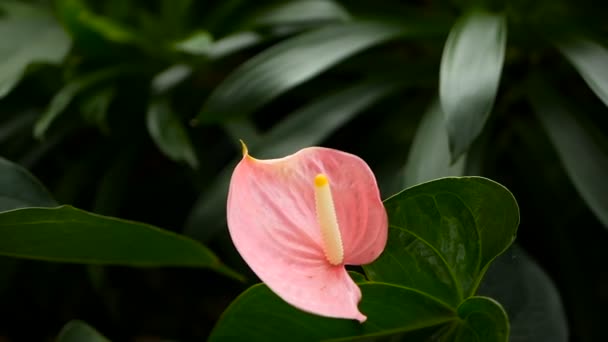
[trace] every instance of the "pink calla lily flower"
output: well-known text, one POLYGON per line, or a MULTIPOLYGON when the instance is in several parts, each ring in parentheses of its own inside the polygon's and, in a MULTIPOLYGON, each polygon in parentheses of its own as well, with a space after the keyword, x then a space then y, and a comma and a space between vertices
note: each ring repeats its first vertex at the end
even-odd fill
POLYGON ((357 308, 362 292, 346 272, 345 265, 359 265, 371 263, 382 253, 387 241, 387 216, 374 175, 366 163, 357 156, 336 150, 318 147, 305 148, 294 154, 280 159, 258 160, 248 155, 247 148, 243 143, 243 158, 234 170, 230 185, 227 206, 227 220, 231 237, 238 251, 255 273, 274 293, 293 306, 307 312, 328 317, 354 319, 363 322, 367 319, 357 308))

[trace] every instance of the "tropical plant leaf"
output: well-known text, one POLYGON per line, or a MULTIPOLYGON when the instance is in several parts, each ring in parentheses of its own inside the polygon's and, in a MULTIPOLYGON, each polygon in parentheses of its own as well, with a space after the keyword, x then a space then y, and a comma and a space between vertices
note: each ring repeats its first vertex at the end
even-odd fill
POLYGON ((449 333, 452 341, 500 342, 505 342, 509 341, 509 323, 507 314, 499 303, 490 298, 484 297, 470 297, 463 302, 458 308, 458 315, 461 320, 456 323, 454 331, 449 333))
POLYGON ((360 51, 403 34, 405 30, 397 26, 370 22, 359 22, 330 26, 302 34, 271 47, 248 61, 231 73, 212 93, 197 117, 201 123, 224 121, 239 116, 247 116, 279 95, 315 76, 334 65, 360 51), (238 101, 235 101, 235 94, 238 94, 238 101))
POLYGON ((451 160, 451 156, 449 148, 448 133, 441 107, 437 100, 435 101, 423 116, 415 134, 409 153, 404 173, 405 187, 409 187, 418 184, 434 179, 449 176, 462 176, 466 165, 466 154, 461 155, 452 165, 451 160))
POLYGON ((557 43, 560 50, 578 71, 583 78, 598 97, 608 106, 608 49, 596 42, 583 38, 578 38, 557 43))
POLYGON ((189 137, 184 126, 165 99, 160 99, 150 102, 146 119, 148 131, 159 149, 167 156, 176 161, 185 161, 193 168, 198 168, 198 161, 189 137))
POLYGON ((564 167, 572 182, 581 196, 604 226, 608 228, 608 183, 605 179, 608 168, 608 154, 598 146, 577 121, 564 102, 551 86, 536 76, 529 82, 528 93, 535 112, 555 148, 564 167))
POLYGON ((264 10, 261 14, 254 17, 252 24, 262 26, 269 26, 285 24, 290 24, 321 21, 345 21, 351 18, 344 8, 334 1, 324 0, 299 0, 281 3, 269 9, 264 10))
POLYGON ((59 23, 55 20, 50 11, 21 2, 6 0, 0 3, 0 9, 5 15, 0 17, 0 37, 3 37, 0 46, 0 98, 8 94, 23 76, 27 66, 34 62, 61 63, 70 49, 71 41, 59 23))
POLYGON ((65 325, 60 332, 57 337, 56 342, 110 342, 110 340, 105 337, 92 327, 86 323, 78 320, 72 320, 65 325))
POLYGON ((387 284, 359 283, 363 295, 360 309, 368 316, 368 320, 363 324, 350 320, 326 318, 306 313, 289 305, 273 293, 263 284, 253 286, 238 297, 223 314, 211 334, 209 341, 303 341, 318 341, 370 335, 375 337, 397 335, 410 331, 432 327, 440 328, 455 319, 455 315, 446 307, 421 293, 397 286, 387 284))
POLYGON ((24 168, 3 158, 0 157, 0 212, 20 208, 33 206, 44 207, 51 207, 57 205, 57 203, 43 185, 32 175, 24 168))
POLYGON ((493 105, 498 88, 505 54, 507 32, 506 19, 501 15, 497 15, 476 11, 468 14, 461 18, 452 29, 445 45, 440 66, 440 96, 441 106, 445 116, 449 137, 449 143, 453 162, 468 149, 470 145, 481 132, 493 105))
POLYGON ((172 89, 176 86, 182 82, 191 75, 193 71, 192 67, 185 64, 175 64, 155 75, 151 82, 151 88, 155 95, 162 94, 172 89))
POLYGON ((24 208, 0 213, 0 255, 15 257, 59 262, 150 267, 172 266, 209 268, 238 279, 241 277, 222 264, 210 250, 201 244, 184 236, 145 224, 98 215, 67 206, 53 208, 24 208))
POLYGON ((496 299, 501 302, 509 316, 510 326, 510 342, 546 341, 563 342, 569 341, 568 324, 564 308, 561 302, 559 292, 549 277, 524 250, 515 245, 505 253, 497 258, 488 271, 479 289, 478 294, 496 299))
POLYGON ((174 44, 174 48, 178 51, 187 53, 195 55, 199 55, 204 54, 208 51, 213 41, 213 38, 209 32, 204 31, 200 31, 194 33, 185 39, 179 41, 174 44))
POLYGON ((89 123, 95 125, 100 128, 101 131, 107 134, 109 133, 109 129, 107 121, 108 109, 110 106, 116 95, 116 89, 110 86, 111 87, 104 88, 85 98, 84 98, 80 104, 80 109, 85 120, 89 123))
POLYGON ((85 1, 81 0, 59 0, 57 3, 58 13, 64 24, 76 39, 82 43, 86 43, 95 42, 101 39, 111 42, 125 44, 137 42, 139 39, 135 33, 106 17, 97 15, 89 9, 85 1))
POLYGON ((383 253, 374 263, 363 267, 370 281, 375 281, 398 284, 425 292, 454 307, 458 306, 462 301, 475 293, 488 266, 494 258, 505 251, 514 240, 519 220, 519 214, 516 201, 508 190, 497 183, 481 177, 465 177, 461 178, 444 178, 415 186, 385 200, 385 205, 389 219, 389 236, 387 245, 383 253))

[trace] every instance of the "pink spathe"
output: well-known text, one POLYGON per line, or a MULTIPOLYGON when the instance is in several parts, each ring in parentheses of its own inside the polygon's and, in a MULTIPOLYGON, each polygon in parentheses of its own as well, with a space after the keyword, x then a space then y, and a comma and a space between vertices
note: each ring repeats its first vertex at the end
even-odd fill
POLYGON ((367 164, 357 156, 328 148, 310 147, 281 159, 261 160, 250 157, 245 147, 243 158, 234 170, 230 185, 227 207, 227 220, 231 237, 238 251, 255 273, 271 290, 288 303, 302 310, 322 316, 353 319, 363 322, 367 318, 358 309, 361 291, 348 275, 344 265, 359 265, 371 263, 380 255, 386 245, 387 235, 387 215, 381 200, 375 177, 367 164), (325 175, 329 182, 343 248, 342 264, 332 265, 325 255, 321 229, 317 216, 315 200, 315 177, 320 174, 325 175))

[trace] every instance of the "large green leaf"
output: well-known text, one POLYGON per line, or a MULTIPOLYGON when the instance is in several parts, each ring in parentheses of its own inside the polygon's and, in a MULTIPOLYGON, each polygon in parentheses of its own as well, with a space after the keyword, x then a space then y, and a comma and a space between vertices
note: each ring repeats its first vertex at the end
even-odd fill
MULTIPOLYGON (((317 145, 363 110, 399 87, 397 83, 391 81, 373 80, 361 83, 321 98, 298 110, 288 116, 260 138, 258 143, 249 146, 251 154, 259 158, 267 157, 274 158, 293 153, 300 149, 308 146, 317 145)), ((225 222, 225 207, 228 186, 234 166, 240 158, 231 163, 221 171, 214 181, 199 198, 195 204, 187 221, 185 230, 187 234, 203 240, 210 239, 225 222)))
POLYGON ((593 41, 582 38, 572 40, 568 40, 558 44, 561 51, 579 72, 588 85, 603 102, 608 106, 608 49, 601 45, 593 41))
POLYGON ((223 265, 209 249, 195 241, 183 236, 145 224, 90 213, 68 206, 54 208, 24 208, 0 213, 0 255, 59 262, 117 265, 148 267, 173 266, 210 268, 236 278, 240 277, 223 265))
POLYGON ((568 341, 568 324, 563 306, 557 289, 549 277, 535 261, 520 248, 513 246, 505 253, 497 258, 490 267, 479 289, 478 294, 494 298, 501 302, 509 316, 510 324, 510 342, 542 341, 563 342, 568 341))
POLYGON ((389 236, 387 245, 382 255, 373 263, 363 267, 370 280, 398 284, 423 291, 455 307, 466 298, 474 294, 490 262, 509 247, 514 239, 519 221, 519 214, 517 204, 511 193, 499 184, 487 179, 478 177, 464 177, 462 178, 445 178, 425 183, 408 189, 384 201, 389 219, 389 236))
POLYGON ((0 157, 0 212, 20 208, 32 206, 47 207, 56 206, 57 203, 43 185, 25 169, 20 166, 0 157))
POLYGON ((189 137, 183 124, 173 111, 169 104, 165 99, 151 101, 149 105, 146 119, 148 131, 153 140, 161 151, 170 158, 176 161, 185 161, 193 168, 198 168, 198 161, 189 137))
POLYGON ((369 319, 363 324, 350 320, 326 318, 306 313, 291 306, 278 297, 262 284, 251 287, 235 300, 223 314, 211 334, 209 341, 317 341, 369 335, 376 336, 396 335, 411 331, 432 327, 440 328, 457 318, 450 309, 419 292, 394 285, 374 283, 360 283, 363 296, 359 307, 369 319))
POLYGON ((424 115, 417 129, 411 146, 406 164, 404 176, 405 180, 405 186, 408 187, 434 179, 449 176, 462 176, 464 171, 466 162, 466 154, 459 157, 454 164, 451 163, 451 156, 449 148, 448 135, 445 119, 438 102, 434 102, 424 115))
POLYGON ((56 342, 109 342, 111 341, 102 335, 92 327, 84 322, 78 320, 74 320, 69 322, 64 326, 60 332, 57 337, 56 342))
POLYGON ((405 30, 397 26, 370 22, 358 22, 330 26, 294 37, 272 47, 251 59, 235 70, 213 91, 197 118, 202 122, 211 122, 224 121, 237 116, 247 116, 274 98, 360 51, 403 34, 405 30))
POLYGON ((476 137, 480 134, 493 105, 497 92, 505 54, 507 32, 506 21, 502 15, 496 15, 476 11, 466 15, 457 22, 451 31, 443 51, 440 70, 440 101, 446 120, 449 135, 450 149, 453 161, 467 150, 476 137))
POLYGON ((325 21, 344 21, 350 19, 350 16, 344 8, 334 1, 326 0, 298 0, 285 2, 263 11, 258 15, 253 18, 253 25, 266 25, 270 26, 274 25, 287 24, 293 25, 299 23, 325 21))
POLYGON ((0 98, 6 95, 19 81, 28 65, 34 62, 61 63, 70 48, 71 42, 69 37, 52 15, 50 11, 15 1, 4 0, 0 4, 0 9, 5 15, 0 17, 0 56, 0 98))
POLYGON ((574 114, 569 111, 568 107, 560 97, 549 84, 536 77, 529 82, 528 93, 535 112, 540 120, 557 152, 560 159, 568 175, 581 196, 603 224, 608 228, 608 182, 606 182, 606 170, 608 170, 608 154, 595 143, 593 139, 577 121, 574 114))

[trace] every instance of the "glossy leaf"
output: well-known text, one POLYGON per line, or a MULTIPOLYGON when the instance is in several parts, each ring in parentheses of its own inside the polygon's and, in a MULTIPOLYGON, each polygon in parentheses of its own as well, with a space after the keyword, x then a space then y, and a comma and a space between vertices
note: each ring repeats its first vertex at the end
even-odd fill
POLYGON ((465 177, 461 178, 445 178, 425 183, 408 189, 384 201, 389 217, 389 234, 388 243, 383 254, 373 263, 364 267, 369 280, 398 284, 425 292, 454 307, 458 305, 466 298, 474 294, 486 269, 493 259, 507 249, 514 239, 519 221, 519 216, 517 204, 511 193, 499 184, 487 179, 478 177, 465 177))
POLYGON ((239 279, 239 276, 222 264, 209 249, 195 241, 183 236, 145 224, 90 213, 68 206, 54 208, 24 208, 0 213, 0 255, 22 258, 61 262, 149 267, 173 266, 209 268, 239 279))
POLYGON ((0 157, 0 211, 5 211, 20 208, 33 206, 46 207, 56 206, 57 203, 43 185, 32 175, 28 171, 22 167, 5 159, 0 157))
POLYGON ((455 163, 451 164, 451 156, 449 148, 448 133, 441 107, 438 102, 434 102, 424 115, 416 131, 409 153, 404 173, 405 187, 409 187, 418 184, 434 179, 449 176, 462 176, 464 172, 466 161, 466 154, 459 156, 455 163))
POLYGON ((568 59, 599 98, 608 106, 608 49, 596 42, 583 38, 579 38, 559 43, 558 45, 560 50, 568 59))
POLYGON ((151 102, 149 106, 146 119, 148 131, 153 140, 161 151, 170 158, 176 161, 184 161, 194 168, 198 168, 198 162, 192 144, 184 126, 180 120, 173 111, 169 104, 164 100, 157 100, 151 102))
POLYGON ((293 153, 305 147, 318 144, 328 137, 331 133, 343 126, 364 110, 384 97, 398 89, 402 84, 383 79, 381 80, 373 80, 360 83, 323 97, 292 113, 276 125, 263 137, 258 145, 250 145, 256 150, 254 155, 265 158, 274 158, 293 153))
POLYGON ((182 82, 191 75, 193 71, 192 67, 185 64, 175 64, 159 73, 152 79, 151 84, 151 88, 154 94, 161 94, 166 92, 172 89, 182 82))
POLYGON ((201 32, 196 32, 187 38, 177 42, 174 44, 174 48, 178 51, 196 55, 200 54, 204 54, 209 48, 213 42, 213 38, 209 32, 203 31, 199 31, 201 32))
POLYGON ((283 301, 262 284, 253 286, 238 297, 225 311, 212 332, 209 341, 316 341, 361 336, 372 336, 376 337, 397 335, 407 332, 432 327, 440 328, 455 319, 455 315, 446 307, 421 293, 397 286, 387 284, 361 283, 360 285, 363 295, 360 307, 368 316, 368 320, 362 324, 352 320, 326 318, 299 311, 283 301))
POLYGON ((334 1, 326 0, 300 0, 296 1, 285 2, 265 11, 254 18, 254 25, 270 25, 290 24, 320 21, 343 21, 347 20, 351 17, 344 8, 334 1))
POLYGON ((449 137, 450 149, 453 162, 465 152, 473 141, 481 132, 494 103, 498 87, 505 54, 507 32, 506 21, 502 15, 497 15, 481 12, 472 12, 460 19, 451 30, 443 52, 440 69, 440 96, 441 106, 445 116, 449 137))
POLYGON ((214 42, 202 53, 211 59, 218 59, 248 48, 254 46, 263 41, 262 36, 256 32, 250 31, 241 31, 221 38, 214 42))
POLYGON ((2 39, 0 51, 0 98, 4 97, 21 79, 28 65, 35 62, 60 63, 66 55, 71 45, 71 40, 59 23, 55 20, 50 11, 20 2, 5 0, 0 3, 0 11, 4 12, 4 16, 0 16, 0 35, 2 39))
POLYGON ((379 23, 359 22, 340 25, 330 26, 294 37, 276 45, 261 53, 248 61, 231 73, 212 93, 197 118, 201 122, 212 122, 223 121, 238 116, 247 116, 276 97, 299 84, 308 80, 334 65, 360 51, 403 34, 403 29, 395 26, 379 23), (238 93, 238 101, 234 99, 238 93))
POLYGON ((501 302, 509 316, 510 326, 510 342, 544 341, 565 342, 569 339, 568 324, 564 308, 561 302, 558 290, 549 277, 535 261, 520 248, 514 246, 505 253, 497 258, 490 267, 479 289, 478 294, 491 297, 501 302))
POLYGON ((528 90, 530 95, 530 100, 536 113, 556 150, 559 157, 567 173, 580 195, 605 227, 608 227, 608 183, 605 178, 608 167, 608 154, 597 145, 575 118, 574 114, 569 111, 567 106, 557 93, 545 82, 538 78, 534 78, 529 84, 528 90))
POLYGON ((47 109, 40 117, 35 124, 34 129, 34 136, 39 139, 42 139, 50 126, 64 111, 70 104, 75 97, 81 92, 99 83, 119 76, 125 69, 121 67, 114 67, 116 68, 103 69, 72 81, 62 88, 52 99, 47 109))
MULTIPOLYGON (((307 146, 314 146, 319 144, 331 134, 348 122, 356 115, 384 96, 397 89, 400 84, 378 80, 355 85, 338 92, 323 97, 289 115, 259 139, 259 143, 250 145, 250 150, 256 157, 265 158, 273 158, 292 153, 307 146)), ((222 170, 213 182, 197 200, 186 223, 186 234, 205 240, 215 234, 225 221, 225 207, 228 185, 232 171, 239 158, 222 170), (209 222, 218 222, 216 226, 210 225, 209 222)))
POLYGON ((505 342, 509 341, 509 323, 507 314, 499 303, 490 298, 484 297, 472 297, 465 300, 458 308, 458 315, 462 321, 457 324, 455 330, 450 334, 453 341, 472 342, 505 342))
POLYGON ((92 327, 86 323, 78 320, 72 320, 65 325, 60 332, 57 337, 55 341, 58 342, 110 342, 110 340, 105 337, 92 327))

